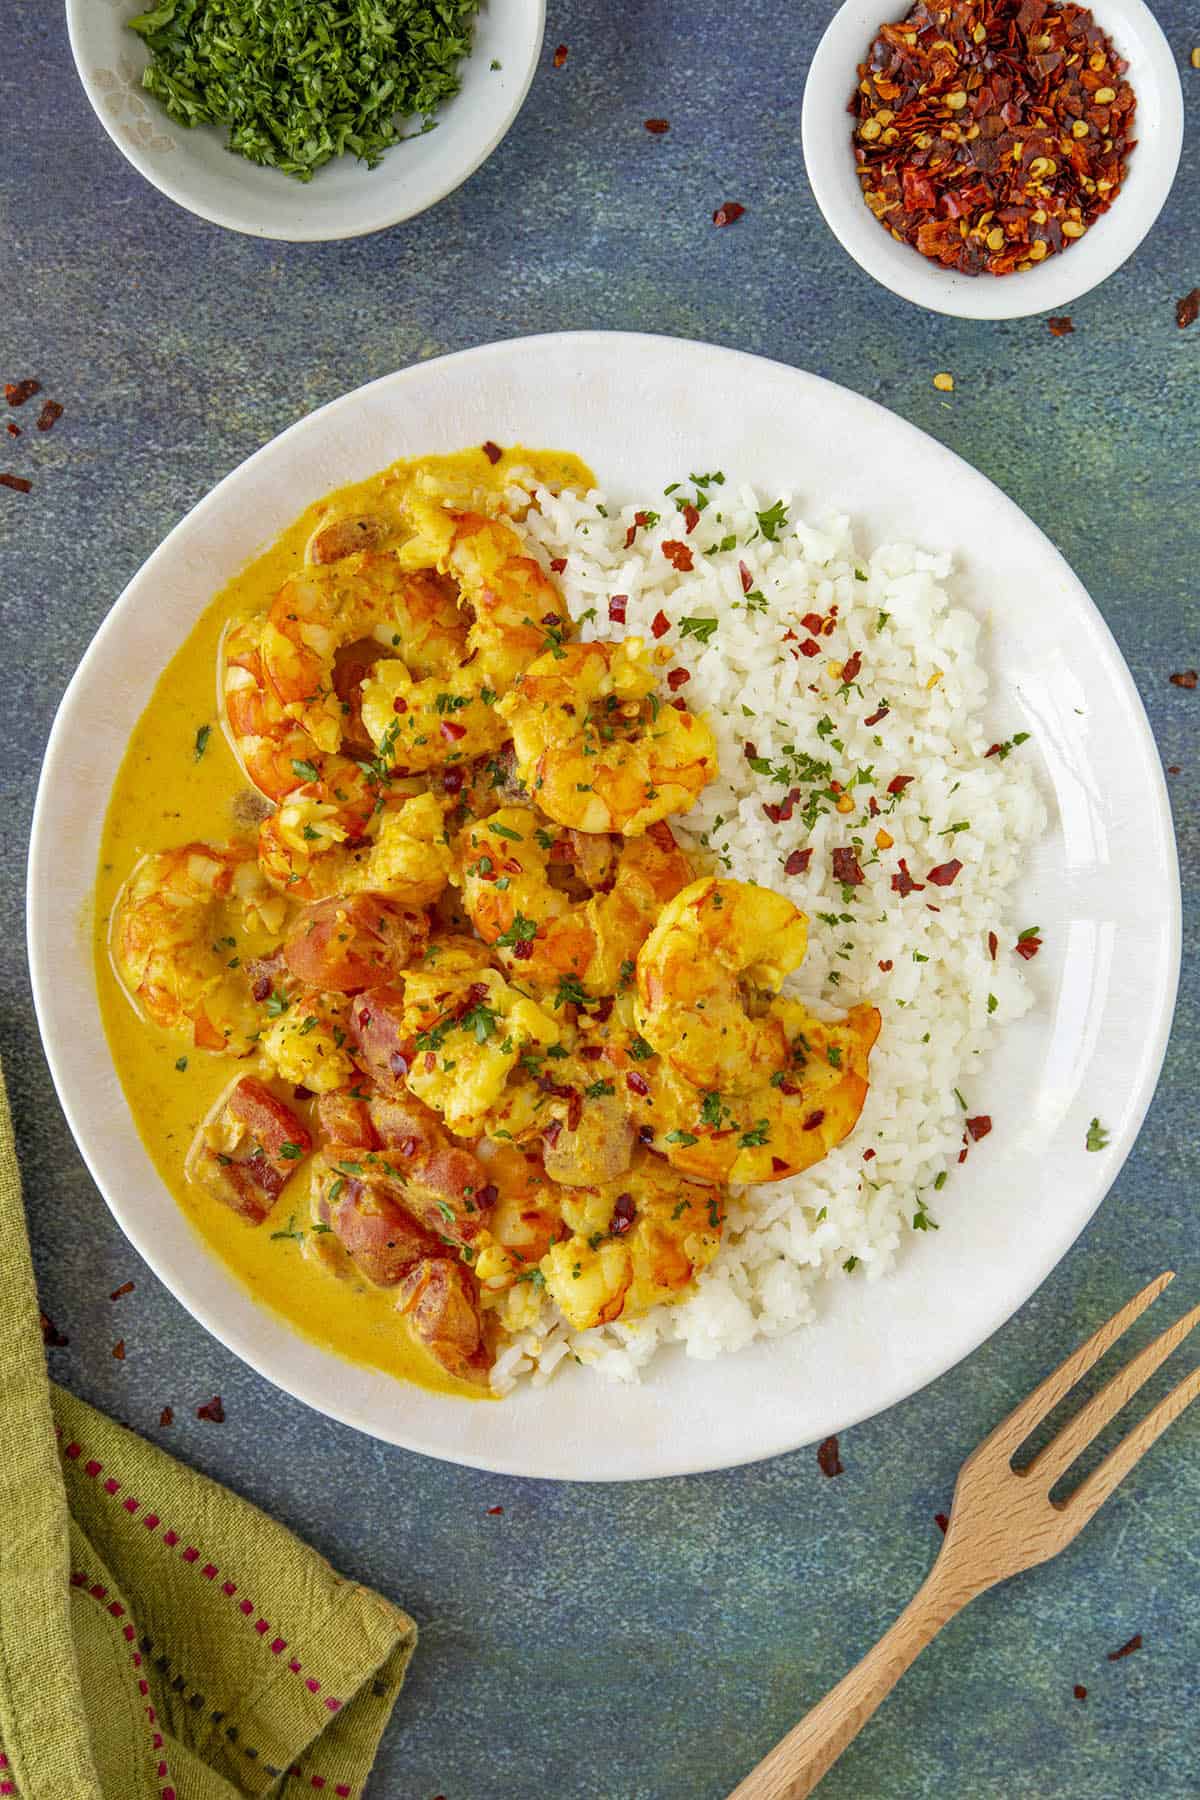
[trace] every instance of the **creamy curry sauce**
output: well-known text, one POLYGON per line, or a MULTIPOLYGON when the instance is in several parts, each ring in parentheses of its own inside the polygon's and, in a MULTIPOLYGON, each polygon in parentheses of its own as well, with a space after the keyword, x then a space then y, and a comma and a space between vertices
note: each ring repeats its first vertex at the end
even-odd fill
MULTIPOLYGON (((108 944, 109 917, 124 880, 141 855, 193 839, 218 841, 254 835, 238 812, 251 792, 221 729, 217 705, 217 666, 221 634, 230 619, 265 610, 282 584, 302 566, 305 544, 320 521, 331 512, 366 513, 401 464, 317 501, 215 597, 164 672, 133 733, 115 782, 103 832, 96 894, 94 958, 101 1011, 111 1052, 140 1136, 166 1186, 209 1247, 253 1295, 311 1340, 348 1358, 435 1390, 479 1400, 487 1391, 450 1377, 414 1340, 395 1308, 394 1294, 356 1279, 339 1279, 305 1258, 291 1230, 304 1228, 307 1173, 302 1171, 282 1193, 270 1217, 256 1228, 183 1179, 183 1160, 197 1127, 237 1069, 253 1071, 255 1058, 240 1062, 194 1049, 137 1013, 112 969, 108 944), (197 756, 198 734, 208 726, 205 748, 197 756)), ((585 489, 595 484, 590 469, 569 453, 535 452, 515 446, 493 466, 480 449, 420 461, 429 469, 501 489, 518 466, 549 486, 585 489)))

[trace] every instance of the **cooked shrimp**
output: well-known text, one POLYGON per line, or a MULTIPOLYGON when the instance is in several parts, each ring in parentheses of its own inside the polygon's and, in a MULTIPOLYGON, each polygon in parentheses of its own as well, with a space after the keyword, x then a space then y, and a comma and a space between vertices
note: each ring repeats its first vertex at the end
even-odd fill
POLYGON ((739 1092, 757 1088, 788 1066, 789 1043, 782 1019, 764 1006, 804 957, 807 945, 807 919, 790 901, 773 891, 737 881, 702 879, 681 890, 669 903, 637 956, 638 1029, 679 1075, 700 1089, 739 1092))
POLYGON ((762 1184, 790 1177, 817 1163, 854 1129, 868 1093, 870 1052, 880 1028, 880 1013, 870 1005, 853 1006, 844 1019, 831 1024, 816 1019, 800 1001, 783 998, 771 1001, 768 1017, 780 1030, 787 1047, 784 1066, 754 1086, 699 1087, 681 1076, 667 1056, 640 1061, 634 1079, 626 1082, 627 1103, 644 1139, 690 1179, 762 1184))
POLYGON ((111 924, 111 952, 116 973, 135 1004, 156 1026, 186 1035, 196 1047, 244 1057, 253 1049, 259 1023, 242 962, 257 953, 285 924, 287 904, 264 883, 250 845, 194 843, 146 855, 136 865, 117 898, 111 924))
POLYGON ((348 994, 395 979, 409 964, 423 956, 430 935, 427 915, 405 907, 382 894, 363 892, 334 897, 319 903, 300 916, 284 946, 284 959, 291 974, 309 988, 348 994))
POLYGON ((266 615, 231 622, 223 636, 219 656, 219 686, 222 714, 230 744, 249 781, 269 799, 278 801, 302 785, 317 753, 312 738, 285 710, 265 677, 260 644, 266 615))
POLYGON ((464 906, 475 928, 514 976, 538 988, 552 991, 567 978, 592 997, 614 993, 624 967, 632 963, 664 904, 692 879, 689 863, 665 824, 652 825, 644 836, 626 841, 543 829, 531 808, 505 807, 463 830, 456 844, 464 906), (587 897, 580 902, 568 888, 572 882, 587 897))
POLYGON ((479 1136, 487 1113, 500 1102, 510 1076, 525 1052, 558 1043, 559 1029, 546 1013, 489 967, 453 974, 441 959, 405 973, 402 992, 394 988, 368 989, 354 1002, 351 1024, 360 1053, 375 1080, 388 1092, 407 1090, 441 1114, 450 1130, 462 1136, 479 1136))
POLYGON ((686 812, 717 773, 716 742, 705 720, 658 699, 655 679, 641 639, 629 638, 617 643, 568 644, 534 660, 496 709, 511 727, 520 777, 542 810, 559 823, 592 833, 619 832, 630 837, 672 814, 686 812))
POLYGON ((415 676, 405 660, 390 658, 380 661, 362 687, 362 719, 381 759, 399 771, 417 773, 452 766, 499 749, 509 734, 494 707, 496 697, 481 666, 470 662, 452 670, 423 678, 415 676))
POLYGON ((451 585, 429 572, 404 570, 394 555, 368 552, 316 567, 307 567, 287 581, 269 610, 261 639, 262 668, 285 713, 302 725, 319 749, 335 753, 343 742, 346 715, 333 683, 337 651, 370 637, 383 649, 402 649, 408 666, 423 676, 459 666, 466 638, 466 623, 451 585))
POLYGON ((315 777, 286 796, 259 828, 258 859, 261 871, 274 886, 291 897, 303 900, 317 900, 347 885, 344 851, 361 845, 376 816, 376 792, 362 769, 339 756, 323 758, 321 767, 311 766, 315 777))
POLYGON ((255 1078, 243 1076, 235 1080, 223 1093, 196 1132, 183 1167, 188 1180, 200 1186, 253 1225, 261 1224, 302 1160, 313 1148, 310 1134, 295 1112, 255 1078))
POLYGON ((724 1193, 718 1188, 697 1185, 681 1178, 661 1159, 642 1151, 629 1171, 614 1182, 563 1191, 562 1212, 573 1235, 551 1247, 541 1264, 546 1290, 575 1329, 584 1330, 619 1319, 634 1319, 659 1304, 676 1302, 685 1297, 698 1273, 713 1260, 719 1247, 724 1219, 724 1193))
POLYGON ((262 1030, 259 1047, 263 1056, 282 1081, 318 1094, 345 1087, 359 1073, 349 1048, 349 1004, 345 997, 336 993, 323 994, 310 991, 296 996, 283 1010, 278 1010, 262 1030))
POLYGON ((399 554, 408 567, 431 565, 458 581, 463 601, 474 615, 467 646, 484 680, 494 691, 505 693, 531 660, 547 647, 556 648, 574 631, 563 597, 535 559, 525 554, 520 539, 509 524, 474 511, 461 511, 411 496, 406 506, 415 534, 399 554))

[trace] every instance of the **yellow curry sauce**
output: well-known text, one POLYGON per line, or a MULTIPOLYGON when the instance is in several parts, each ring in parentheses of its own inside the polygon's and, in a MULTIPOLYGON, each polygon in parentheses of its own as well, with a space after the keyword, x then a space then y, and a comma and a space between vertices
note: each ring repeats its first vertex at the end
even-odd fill
MULTIPOLYGON (((399 464, 317 501, 215 597, 163 673, 133 733, 115 782, 102 836, 96 893, 94 957, 101 1012, 111 1053, 140 1136, 162 1179, 196 1231, 251 1293, 311 1340, 350 1359, 439 1391, 480 1399, 486 1391, 447 1375, 416 1342, 396 1312, 394 1296, 359 1279, 337 1279, 302 1254, 291 1223, 305 1220, 304 1174, 288 1184, 266 1222, 256 1228, 183 1178, 183 1161, 196 1129, 228 1083, 232 1070, 255 1067, 192 1048, 138 1015, 112 969, 108 944, 109 919, 122 884, 141 855, 195 839, 216 841, 252 835, 235 810, 249 788, 220 727, 217 706, 217 663, 221 637, 228 620, 265 610, 285 581, 302 567, 305 543, 329 512, 368 512, 385 484, 408 465, 399 464)), ((518 466, 549 486, 584 489, 595 484, 590 470, 570 453, 530 451, 516 446, 494 463, 479 449, 423 460, 421 465, 447 478, 500 489, 518 466)))

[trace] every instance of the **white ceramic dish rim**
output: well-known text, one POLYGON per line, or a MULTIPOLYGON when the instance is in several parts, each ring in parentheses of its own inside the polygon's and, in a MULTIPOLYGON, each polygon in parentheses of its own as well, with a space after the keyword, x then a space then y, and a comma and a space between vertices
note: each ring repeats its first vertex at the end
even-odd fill
POLYGON ((1143 0, 1096 0, 1095 15, 1129 65, 1129 77, 1137 95, 1137 141, 1124 187, 1112 209, 1092 226, 1083 240, 1028 272, 1007 277, 967 276, 938 267, 909 246, 894 242, 863 203, 851 152, 851 119, 845 108, 854 85, 856 65, 865 55, 883 17, 904 17, 903 5, 881 11, 876 0, 845 0, 830 22, 814 54, 802 101, 802 144, 809 181, 825 221, 851 257, 878 282, 909 302, 947 315, 985 319, 1019 318, 1064 307, 1107 279, 1133 254, 1156 220, 1170 192, 1180 158, 1183 134, 1183 92, 1173 52, 1156 18, 1143 0))
MULTIPOLYGON (((178 524, 137 573, 104 621, 64 695, 48 743, 36 805, 29 863, 28 932, 34 999, 50 1069, 72 1132, 112 1212, 143 1257, 205 1328, 273 1383, 335 1419, 404 1447, 496 1472, 570 1479, 632 1479, 732 1466, 785 1451, 886 1409, 945 1372, 993 1333, 1039 1285, 1082 1229, 1115 1178, 1145 1116, 1166 1046, 1179 968, 1180 900, 1171 815, 1155 746, 1131 677, 1101 617, 1058 553, 1018 508, 968 465, 874 403, 821 379, 744 353, 668 339, 600 332, 520 339, 481 347, 384 377, 300 420, 231 473, 178 524), (1082 1197, 1048 1237, 1039 1257, 946 1344, 890 1364, 881 1390, 838 1406, 800 1432, 784 1420, 759 1442, 716 1446, 716 1419, 693 1418, 681 1441, 612 1449, 603 1427, 619 1423, 628 1396, 653 1396, 665 1431, 676 1427, 679 1413, 662 1405, 674 1369, 696 1369, 672 1351, 642 1387, 624 1390, 597 1381, 574 1390, 585 1424, 564 1451, 538 1431, 539 1393, 526 1388, 502 1407, 464 1405, 401 1386, 310 1345, 241 1290, 181 1219, 136 1138, 111 1062, 104 1056, 99 1094, 78 1090, 71 1064, 80 1030, 78 995, 62 994, 62 935, 87 899, 94 856, 84 892, 60 879, 63 820, 54 816, 80 763, 72 737, 87 709, 89 689, 146 607, 146 597, 222 510, 236 484, 256 481, 272 464, 318 466, 321 435, 386 399, 414 399, 422 383, 465 388, 468 413, 495 363, 524 367, 542 390, 557 366, 597 380, 615 368, 639 391, 632 364, 664 360, 677 369, 672 383, 716 372, 744 395, 755 381, 769 385, 772 406, 789 381, 813 398, 857 413, 856 423, 890 432, 983 491, 1010 532, 1032 533, 1049 572, 1076 601, 1089 644, 1125 715, 1129 750, 1138 758, 1136 789, 1139 867, 1154 874, 1158 968, 1154 992, 1138 997, 1133 1070, 1125 1070, 1106 1116, 1116 1122, 1108 1151, 1086 1163, 1082 1197), (114 1131, 170 1211, 156 1221, 152 1207, 122 1192, 109 1141, 114 1131), (503 1416, 515 1429, 476 1441, 470 1418, 503 1416), (380 1417, 380 1394, 388 1396, 397 1416, 380 1417), (156 1228, 164 1228, 175 1244, 165 1250, 156 1228)), ((705 1370, 744 1365, 747 1377, 783 1368, 793 1339, 741 1353, 705 1370)), ((844 1283, 835 1303, 857 1307, 860 1325, 868 1329, 887 1282, 848 1303, 844 1283)), ((495 419, 471 422, 451 407, 457 443, 494 434, 495 419)), ((123 714, 139 713, 162 662, 119 703, 123 714)), ((271 537, 283 523, 267 510, 259 538, 271 537)), ((93 1031, 98 1020, 94 990, 86 996, 93 1031)), ((687 442, 671 446, 673 455, 687 458, 687 442)), ((289 501, 288 519, 308 496, 289 501)))
MULTIPOLYGON (((194 157, 198 135, 217 143, 220 135, 215 127, 184 128, 152 104, 162 133, 173 139, 180 156, 178 166, 128 139, 106 104, 112 93, 97 85, 87 47, 87 34, 96 30, 98 0, 66 0, 68 35, 79 78, 95 114, 117 149, 141 175, 175 204, 215 225, 269 241, 320 242, 348 240, 392 227, 429 209, 464 183, 494 152, 521 110, 537 70, 545 29, 545 0, 484 0, 472 53, 464 65, 462 90, 440 109, 438 129, 415 143, 433 147, 420 156, 420 169, 404 162, 407 145, 396 145, 373 172, 345 157, 325 166, 308 185, 222 150, 218 188, 231 196, 223 205, 198 193, 194 157), (477 84, 489 76, 492 59, 499 60, 507 101, 483 137, 473 138, 468 125, 458 155, 437 172, 438 154, 450 135, 446 127, 475 104, 477 84), (366 198, 349 224, 337 202, 353 193, 366 198)), ((148 61, 132 35, 124 53, 148 61)), ((112 24, 111 7, 99 9, 102 22, 112 24)))

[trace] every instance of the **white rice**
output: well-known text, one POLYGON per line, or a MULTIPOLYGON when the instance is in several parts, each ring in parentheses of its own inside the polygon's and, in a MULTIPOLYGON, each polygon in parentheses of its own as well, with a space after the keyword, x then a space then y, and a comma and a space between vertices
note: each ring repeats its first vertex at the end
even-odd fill
POLYGON ((1026 752, 988 756, 980 621, 949 595, 950 560, 901 543, 859 553, 845 516, 809 524, 791 515, 770 542, 757 518, 775 500, 728 480, 698 489, 709 501, 690 535, 678 506, 698 493, 691 478, 674 495, 616 509, 597 491, 583 497, 542 491, 523 528, 533 555, 567 561, 558 578, 585 637, 638 636, 671 648, 670 668, 691 671, 681 697, 710 720, 719 746, 720 776, 673 829, 705 867, 782 891, 810 916, 809 955, 789 986, 826 1017, 860 1000, 878 1005, 884 1021, 871 1061, 869 1098, 851 1136, 811 1171, 789 1180, 734 1193, 721 1252, 688 1300, 630 1323, 572 1335, 552 1306, 496 1360, 493 1383, 500 1393, 528 1374, 539 1385, 569 1355, 613 1378, 632 1380, 662 1342, 681 1340, 690 1356, 706 1358, 795 1330, 817 1318, 819 1284, 832 1279, 875 1282, 921 1240, 913 1220, 936 1222, 939 1195, 964 1146, 964 1112, 987 1112, 979 1060, 989 1032, 1024 1014, 1034 1001, 1012 944, 1027 921, 1011 916, 1010 893, 1025 851, 1045 828, 1046 814, 1026 752), (807 830, 798 805, 790 822, 772 823, 762 809, 788 791, 747 761, 746 742, 774 764, 789 744, 829 764, 844 787, 859 769, 875 772, 853 788, 853 812, 824 811, 807 830), (902 857, 916 880, 955 857, 964 865, 952 884, 901 897, 890 885, 902 857), (855 843, 866 881, 846 894, 831 873, 831 851, 855 843), (797 653, 813 634, 799 621, 837 606, 837 622, 815 657, 797 653), (680 574, 662 551, 664 540, 684 542, 694 555, 694 570, 680 574), (782 867, 790 851, 812 850, 808 871, 790 878, 782 867), (841 666, 854 651, 863 659, 854 689, 840 687, 841 666), (687 618, 719 621, 707 642, 678 628, 687 618), (660 512, 661 521, 624 542, 637 510, 660 512), (609 622, 611 595, 627 595, 625 623, 609 622), (893 799, 886 787, 901 774, 915 778, 893 799), (671 628, 655 641, 651 623, 661 611, 671 628), (882 825, 896 842, 877 851, 874 835, 882 825), (873 793, 883 816, 863 821, 873 793), (887 716, 865 724, 886 699, 887 716))

